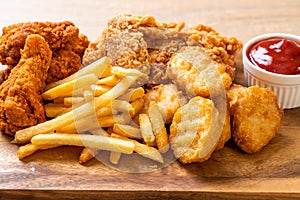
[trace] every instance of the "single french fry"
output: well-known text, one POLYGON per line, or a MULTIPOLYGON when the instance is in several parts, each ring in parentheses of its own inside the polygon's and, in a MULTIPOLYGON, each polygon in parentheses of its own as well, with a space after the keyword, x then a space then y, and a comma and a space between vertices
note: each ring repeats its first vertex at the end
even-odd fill
POLYGON ((87 116, 87 117, 79 119, 65 126, 60 127, 55 130, 56 132, 69 133, 73 134, 78 133, 82 133, 90 130, 99 127, 97 117, 93 116, 87 116))
POLYGON ((61 113, 67 110, 69 110, 69 107, 67 107, 63 104, 61 104, 49 103, 44 106, 45 112, 47 117, 53 118, 58 116, 61 113))
POLYGON ((113 100, 111 105, 113 109, 114 109, 121 112, 126 112, 130 114, 130 115, 134 115, 135 113, 135 111, 133 107, 128 101, 122 100, 113 100))
POLYGON ((160 152, 156 148, 148 146, 144 144, 139 143, 138 141, 127 138, 116 134, 112 134, 111 137, 116 138, 117 138, 133 142, 134 144, 134 151, 140 155, 147 158, 151 159, 160 163, 164 163, 163 157, 162 156, 160 152))
POLYGON ((94 158, 98 151, 97 149, 93 149, 85 148, 81 151, 79 159, 79 163, 82 164, 87 162, 93 158, 94 158))
POLYGON ((131 105, 133 108, 134 112, 131 112, 130 114, 132 118, 135 114, 139 113, 143 108, 144 106, 144 100, 143 98, 139 98, 137 99, 132 102, 131 101, 131 105))
POLYGON ((111 151, 120 152, 126 154, 131 154, 133 151, 135 146, 133 142, 120 139, 102 136, 95 135, 79 134, 65 134, 53 133, 51 134, 42 134, 34 136, 31 140, 32 144, 37 145, 62 145, 79 146, 96 149, 111 151))
POLYGON ((101 128, 97 128, 97 129, 90 130, 89 132, 94 135, 98 135, 103 136, 110 137, 110 134, 108 132, 101 128))
POLYGON ((111 59, 107 57, 104 57, 100 59, 81 69, 77 72, 67 77, 66 78, 53 83, 51 83, 46 86, 46 91, 57 86, 73 80, 75 80, 80 77, 83 76, 90 74, 95 74, 95 76, 99 77, 103 74, 107 74, 106 70, 111 70, 110 63, 111 65, 112 61, 111 59))
POLYGON ((136 69, 130 69, 117 66, 113 66, 111 70, 111 73, 119 77, 130 76, 141 76, 142 74, 143 73, 136 69))
POLYGON ((83 95, 85 103, 86 102, 92 101, 94 97, 94 95, 92 91, 90 90, 84 90, 83 95))
POLYGON ((140 129, 139 128, 127 125, 119 124, 114 124, 113 127, 113 132, 118 134, 122 136, 128 137, 129 138, 140 139, 142 138, 140 129))
POLYGON ((143 98, 145 96, 145 92, 143 88, 141 87, 140 87, 133 89, 129 89, 128 92, 127 92, 123 95, 118 98, 118 99, 123 100, 125 100, 131 102, 135 101, 136 99, 143 98))
POLYGON ((162 153, 166 153, 169 149, 169 141, 166 129, 164 125, 164 122, 163 117, 160 111, 158 106, 155 101, 151 101, 149 106, 148 113, 152 127, 155 137, 156 143, 158 148, 162 153))
POLYGON ((115 126, 113 125, 117 123, 121 124, 125 124, 126 122, 126 118, 125 120, 124 115, 115 115, 113 116, 109 116, 99 117, 98 119, 98 123, 99 123, 101 127, 105 128, 106 127, 110 127, 115 126))
POLYGON ((37 151, 38 150, 44 150, 57 147, 60 145, 45 145, 41 146, 35 145, 31 143, 29 143, 27 144, 19 147, 19 148, 17 152, 18 157, 20 160, 26 157, 31 155, 37 151))
POLYGON ((97 117, 101 117, 108 116, 117 115, 118 111, 115 109, 111 107, 103 107, 98 110, 96 112, 97 117))
POLYGON ((155 142, 155 137, 153 132, 151 123, 149 118, 147 114, 139 114, 139 123, 142 137, 143 137, 145 143, 149 146, 153 146, 155 142))
POLYGON ((110 154, 110 155, 109 159, 111 163, 117 165, 120 159, 122 154, 119 152, 115 152, 111 151, 110 154))
POLYGON ((101 85, 91 85, 91 88, 93 92, 95 97, 98 97, 112 89, 112 88, 111 86, 101 85))
POLYGON ((117 98, 125 92, 136 80, 139 76, 127 76, 122 78, 120 82, 110 90, 104 94, 98 97, 94 97, 94 101, 86 103, 78 107, 71 111, 57 117, 51 120, 38 124, 34 126, 17 131, 15 135, 15 139, 11 142, 20 144, 27 143, 30 141, 33 136, 40 134, 45 134, 53 131, 59 128, 67 125, 73 123, 75 119, 84 118, 97 110, 102 107, 109 104, 112 100, 117 98))
POLYGON ((73 105, 76 104, 80 103, 84 103, 84 98, 82 97, 64 97, 63 101, 64 105, 68 107, 73 105))
POLYGON ((64 103, 64 98, 66 97, 58 97, 54 99, 53 98, 53 103, 57 104, 61 104, 64 103))
POLYGON ((119 79, 116 75, 113 75, 106 77, 98 80, 97 85, 104 85, 112 87, 116 85, 118 83, 119 79))
POLYGON ((111 73, 112 66, 110 65, 108 66, 107 66, 105 70, 100 74, 99 78, 105 78, 109 76, 110 76, 114 75, 111 73))
POLYGON ((48 90, 42 94, 43 99, 47 100, 51 100, 56 98, 58 97, 71 96, 76 94, 74 93, 83 93, 83 91, 89 88, 92 84, 96 84, 98 80, 98 78, 93 74, 87 74, 89 75, 82 76, 77 79, 64 83, 56 87, 52 88, 48 90))
POLYGON ((122 115, 114 115, 116 116, 109 115, 111 116, 107 116, 96 118, 98 117, 92 116, 76 120, 76 122, 71 123, 66 126, 61 127, 55 130, 58 132, 71 133, 80 133, 102 127, 102 128, 109 127, 113 126, 115 123, 119 123, 124 124, 125 122, 124 116, 122 115))

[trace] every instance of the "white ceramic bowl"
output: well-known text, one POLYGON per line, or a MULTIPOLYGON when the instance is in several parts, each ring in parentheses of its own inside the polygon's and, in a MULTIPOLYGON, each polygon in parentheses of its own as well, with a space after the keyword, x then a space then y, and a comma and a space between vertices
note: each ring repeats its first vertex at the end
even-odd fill
POLYGON ((251 39, 245 43, 242 52, 243 61, 244 69, 244 76, 245 82, 248 86, 257 85, 261 87, 265 87, 269 88, 274 92, 277 97, 277 100, 280 107, 286 109, 298 107, 300 106, 300 75, 285 75, 269 72, 255 65, 248 59, 247 54, 247 50, 254 44, 262 40, 275 37, 289 39, 300 42, 300 36, 290 34, 278 33, 271 33, 257 36, 251 39))

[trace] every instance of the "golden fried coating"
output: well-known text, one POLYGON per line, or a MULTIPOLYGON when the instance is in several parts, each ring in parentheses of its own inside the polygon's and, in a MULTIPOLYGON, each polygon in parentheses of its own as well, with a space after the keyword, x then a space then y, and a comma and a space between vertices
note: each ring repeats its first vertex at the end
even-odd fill
POLYGON ((153 27, 161 29, 171 29, 177 32, 178 32, 184 27, 184 23, 173 23, 175 22, 169 23, 161 23, 157 22, 155 18, 152 16, 140 16, 128 14, 122 14, 116 16, 108 21, 108 23, 102 34, 102 37, 104 40, 125 30, 134 30, 143 27, 153 27))
POLYGON ((224 124, 220 123, 219 114, 218 110, 216 109, 212 100, 204 98, 198 96, 193 98, 186 104, 182 107, 177 110, 173 118, 172 123, 170 127, 170 138, 171 146, 175 155, 181 163, 185 164, 195 162, 202 162, 208 159, 217 147, 222 148, 225 142, 223 141, 227 140, 228 128, 225 128, 226 130, 224 134, 227 136, 221 138, 223 130, 224 124))
POLYGON ((232 134, 235 142, 245 153, 251 154, 260 151, 263 147, 269 143, 279 129, 280 127, 281 121, 283 114, 283 110, 279 108, 277 103, 277 99, 273 92, 266 88, 261 88, 257 86, 252 86, 248 88, 243 88, 245 87, 235 85, 233 88, 228 90, 228 96, 231 102, 230 104, 231 106, 230 111, 232 119, 232 134))
POLYGON ((169 84, 165 85, 162 84, 151 88, 151 89, 147 90, 147 92, 144 98, 145 100, 145 104, 146 108, 148 107, 151 101, 155 101, 159 107, 162 113, 165 118, 165 123, 167 124, 171 123, 174 115, 178 108, 179 108, 184 105, 187 101, 185 97, 183 96, 182 92, 178 91, 177 87, 173 84, 169 84))
POLYGON ((217 144, 216 150, 220 150, 224 148, 225 144, 231 137, 231 129, 230 114, 229 109, 227 106, 226 112, 224 117, 219 117, 219 121, 220 120, 222 121, 219 123, 223 123, 223 127, 221 135, 219 140, 217 144))
POLYGON ((64 78, 79 70, 81 67, 81 58, 89 43, 89 42, 86 36, 82 34, 79 35, 79 30, 72 22, 66 21, 61 22, 32 22, 13 24, 7 27, 4 27, 2 34, 0 37, 0 62, 8 66, 7 70, 3 71, 0 71, 0 84, 7 79, 10 72, 16 65, 19 61, 21 56, 19 51, 24 48, 26 38, 33 34, 38 34, 42 36, 48 44, 53 54, 53 61, 50 65, 49 76, 45 82, 50 83, 64 78), (62 73, 59 71, 65 71, 62 73))
POLYGON ((169 78, 174 81, 179 89, 183 90, 191 97, 196 96, 209 97, 210 95, 209 90, 220 91, 221 93, 222 89, 228 89, 232 83, 233 79, 231 77, 226 71, 226 65, 218 63, 212 60, 212 58, 206 54, 204 48, 194 46, 196 47, 185 47, 178 53, 173 56, 169 62, 167 72, 169 78), (222 84, 220 85, 216 84, 218 79, 221 79, 222 84))
POLYGON ((242 42, 233 37, 229 38, 226 37, 220 34, 210 27, 200 24, 195 27, 193 27, 183 31, 185 33, 191 36, 189 38, 189 43, 194 44, 192 43, 196 43, 199 44, 205 48, 205 52, 210 56, 212 57, 212 59, 227 66, 226 71, 233 79, 234 75, 234 57, 237 51, 238 52, 242 47, 242 42))
POLYGON ((52 53, 47 42, 38 34, 27 36, 24 49, 21 50, 21 58, 17 66, 13 68, 7 80, 6 79, 0 87, 0 130, 8 134, 13 135, 18 130, 44 122, 46 118, 41 95, 44 90, 48 70, 50 66, 52 53))

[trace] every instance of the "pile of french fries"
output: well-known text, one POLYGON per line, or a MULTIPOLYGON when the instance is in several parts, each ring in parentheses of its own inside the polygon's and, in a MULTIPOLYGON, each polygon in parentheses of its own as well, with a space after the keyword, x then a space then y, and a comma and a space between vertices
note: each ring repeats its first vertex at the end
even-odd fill
POLYGON ((160 163, 164 162, 162 154, 169 150, 169 143, 163 117, 156 102, 151 102, 147 110, 144 109, 144 98, 145 92, 142 87, 133 87, 134 83, 143 74, 135 69, 126 69, 115 66, 111 66, 112 61, 107 56, 83 68, 76 73, 60 81, 47 85, 46 90, 42 95, 43 99, 49 102, 45 107, 46 115, 50 120, 19 131, 15 135, 14 142, 21 145, 17 153, 20 160, 30 155, 39 150, 44 150, 66 145, 77 146, 84 147, 79 157, 79 162, 84 163, 90 160, 103 150, 110 151, 110 162, 117 165, 122 154, 129 154, 136 153, 144 157, 151 159, 160 163))

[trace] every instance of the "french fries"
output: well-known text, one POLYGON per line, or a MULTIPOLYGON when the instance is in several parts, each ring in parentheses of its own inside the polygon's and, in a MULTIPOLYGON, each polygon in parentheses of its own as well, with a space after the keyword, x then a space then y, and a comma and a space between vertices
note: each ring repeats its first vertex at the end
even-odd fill
POLYGON ((77 72, 62 80, 52 83, 48 84, 45 89, 46 91, 59 85, 61 85, 67 82, 69 82, 73 80, 76 80, 77 77, 86 75, 90 74, 94 74, 95 76, 99 77, 102 75, 106 75, 106 77, 108 73, 107 70, 111 71, 110 63, 111 65, 112 61, 111 59, 107 57, 104 57, 100 59, 81 69, 77 72))
POLYGON ((164 124, 165 124, 161 113, 157 104, 155 103, 157 102, 152 101, 150 103, 148 112, 152 127, 155 137, 157 146, 159 150, 163 153, 167 152, 169 149, 169 141, 166 129, 164 124))
POLYGON ((98 80, 98 78, 93 74, 89 74, 84 76, 83 76, 69 82, 64 83, 48 90, 42 94, 43 99, 48 100, 52 100, 58 97, 71 96, 72 96, 72 92, 76 95, 83 94, 83 90, 84 91, 90 88, 92 84, 96 84, 98 80))
POLYGON ((167 152, 169 148, 168 143, 168 137, 162 116, 157 105, 153 102, 150 103, 148 112, 144 113, 145 91, 143 87, 131 88, 135 82, 143 73, 135 69, 126 69, 119 67, 111 66, 111 60, 106 57, 93 63, 67 78, 63 80, 48 85, 46 90, 41 96, 46 100, 52 100, 52 102, 45 105, 45 109, 47 117, 54 118, 42 123, 16 132, 14 142, 20 144, 26 144, 19 147, 18 154, 19 160, 32 154, 37 151, 66 145, 84 147, 81 152, 79 158, 79 163, 85 163, 95 157, 99 150, 104 151, 110 151, 109 159, 111 163, 118 164, 122 154, 131 154, 135 152, 140 155, 163 164, 164 160, 161 154, 167 152))
POLYGON ((147 145, 152 146, 153 146, 155 142, 155 137, 152 128, 150 120, 147 114, 139 114, 139 123, 141 131, 141 136, 142 134, 143 139, 147 145))
POLYGON ((51 134, 42 134, 34 136, 31 140, 32 144, 35 145, 60 145, 58 146, 64 145, 77 146, 90 148, 102 150, 113 151, 122 153, 126 154, 130 154, 133 153, 134 147, 135 146, 133 142, 115 138, 103 136, 94 135, 80 134, 67 134, 53 133, 51 134))

